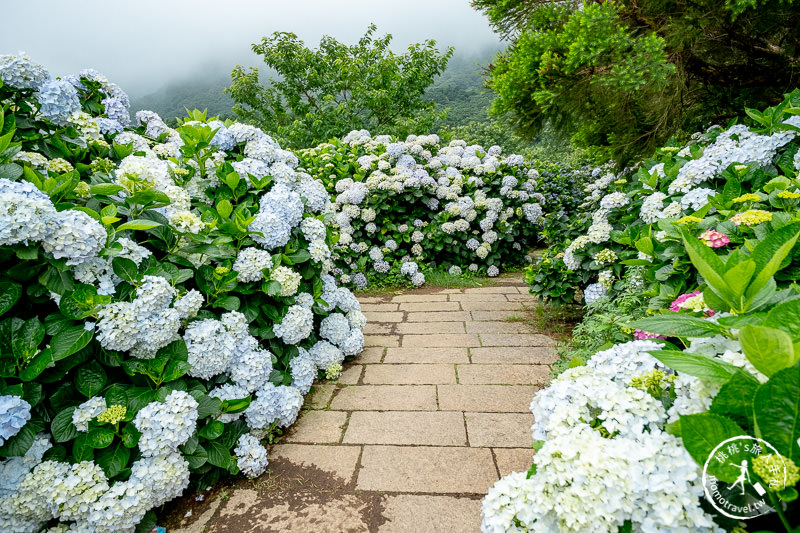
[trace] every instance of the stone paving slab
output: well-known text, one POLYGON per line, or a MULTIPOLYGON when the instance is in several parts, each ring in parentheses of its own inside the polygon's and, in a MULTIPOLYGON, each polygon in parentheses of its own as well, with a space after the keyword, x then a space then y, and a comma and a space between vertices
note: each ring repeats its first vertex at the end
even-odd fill
POLYGON ((342 443, 355 444, 380 444, 434 446, 467 446, 467 440, 462 413, 452 412, 390 412, 358 411, 352 413, 342 443))
POLYGON ((316 383, 313 388, 314 390, 306 397, 305 406, 314 409, 323 409, 328 405, 336 389, 336 385, 333 383, 316 383))
POLYGON ((365 364, 380 363, 387 349, 383 347, 369 347, 371 348, 366 348, 359 354, 354 358, 354 362, 361 364, 365 364))
POLYGON ((384 363, 390 364, 401 363, 469 363, 469 348, 454 348, 450 347, 432 348, 404 348, 387 348, 384 363))
POLYGON ((423 492, 443 494, 452 493, 485 494, 497 479, 497 473, 490 449, 462 447, 411 447, 366 445, 362 453, 361 465, 356 486, 359 490, 397 492, 423 492))
POLYGON ((449 296, 449 301, 472 302, 486 301, 495 302, 508 302, 509 300, 505 294, 497 294, 491 293, 489 294, 454 294, 449 296))
POLYGON ((269 458, 285 458, 293 463, 315 467, 335 475, 348 483, 354 476, 362 448, 358 446, 317 446, 305 444, 277 444, 270 447, 269 458))
POLYGON ((387 521, 378 527, 378 533, 480 533, 481 507, 481 500, 464 497, 417 495, 403 494, 386 496, 383 515, 387 521))
POLYGON ((399 334, 441 334, 466 333, 464 322, 408 322, 404 323, 400 323, 396 325, 396 332, 399 334))
POLYGON ((337 382, 341 384, 354 385, 358 383, 360 379, 364 369, 363 365, 355 365, 351 364, 351 365, 345 367, 342 373, 337 382))
POLYGON ((504 321, 510 318, 524 318, 524 312, 517 310, 495 310, 493 311, 472 311, 470 314, 472 321, 504 321))
POLYGON ((437 385, 439 407, 443 411, 471 411, 521 413, 529 412, 529 405, 538 387, 519 385, 437 385))
POLYGON ((450 364, 384 364, 380 365, 369 365, 366 369, 363 380, 364 384, 395 384, 402 385, 425 384, 456 384, 456 375, 454 365, 450 364))
POLYGON ((466 333, 488 334, 496 334, 500 333, 505 334, 530 334, 531 326, 526 323, 522 322, 496 321, 472 321, 466 323, 466 333))
POLYGON ((547 346, 556 346, 556 341, 546 335, 538 334, 494 334, 488 333, 486 334, 481 334, 481 340, 482 346, 512 347, 517 346, 532 347, 547 346))
POLYGON ((493 449, 500 476, 506 476, 513 472, 527 472, 530 468, 533 461, 534 451, 531 447, 525 448, 497 448, 493 449))
POLYGON ((537 364, 548 365, 554 363, 557 359, 557 355, 554 349, 549 347, 478 347, 470 349, 471 362, 481 364, 487 363, 530 364, 537 364))
POLYGON ((543 365, 501 364, 473 364, 465 365, 457 365, 458 383, 463 384, 468 384, 529 385, 543 385, 549 381, 550 371, 549 366, 543 365))
POLYGON ((507 311, 512 310, 521 311, 527 308, 522 302, 510 302, 475 300, 466 301, 460 302, 462 309, 468 311, 507 311))
POLYGON ((362 304, 361 308, 363 312, 385 312, 398 311, 398 304, 394 303, 380 303, 376 304, 362 304))
POLYGON ((399 312, 375 312, 365 311, 364 314, 368 322, 393 322, 391 323, 401 322, 403 319, 403 313, 399 312))
POLYGON ((440 347, 477 347, 481 345, 477 334, 462 334, 453 334, 419 335, 407 334, 402 336, 402 347, 421 347, 425 348, 440 347))
POLYGON ((445 294, 431 294, 419 295, 408 294, 404 295, 394 296, 391 301, 394 302, 406 303, 411 302, 443 302, 448 301, 448 296, 445 294))
POLYGON ((406 411, 410 410, 419 411, 437 411, 436 385, 359 385, 346 387, 338 391, 330 403, 330 408, 338 410, 368 410, 389 411, 393 410, 406 411))
POLYGON ((513 294, 518 294, 519 292, 516 287, 502 286, 494 286, 492 287, 468 288, 467 287, 464 291, 465 294, 493 294, 497 293, 504 294, 510 293, 513 294))
POLYGON ((440 301, 440 302, 403 303, 399 304, 400 311, 414 312, 417 311, 424 312, 447 311, 458 311, 463 309, 460 306, 459 302, 440 301))
POLYGON ((534 421, 533 414, 513 413, 465 413, 464 416, 466 420, 467 430, 470 446, 475 447, 494 447, 517 448, 529 445, 532 441, 530 428, 534 421))
POLYGON ((347 417, 347 413, 336 411, 313 410, 306 411, 288 431, 283 441, 293 443, 338 443, 342 435, 347 417))
POLYGON ((395 327, 396 327, 397 323, 390 323, 368 322, 362 332, 365 335, 383 335, 392 334, 395 327))
POLYGON ((365 335, 365 347, 395 347, 399 346, 400 340, 399 336, 395 335, 365 335))
POLYGON ((428 312, 416 311, 418 312, 409 312, 407 315, 407 322, 463 322, 471 320, 470 313, 465 311, 450 311, 428 312))

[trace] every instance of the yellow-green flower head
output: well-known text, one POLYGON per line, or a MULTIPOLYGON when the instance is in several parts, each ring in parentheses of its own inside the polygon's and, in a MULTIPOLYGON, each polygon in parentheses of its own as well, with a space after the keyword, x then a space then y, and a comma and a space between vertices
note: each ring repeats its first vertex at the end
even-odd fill
POLYGON ((191 172, 187 169, 181 168, 176 168, 172 170, 174 175, 181 176, 186 176, 191 172))
POLYGON ((77 196, 81 198, 87 198, 91 197, 89 184, 83 182, 79 182, 75 187, 74 191, 77 196))
POLYGON ((618 259, 617 254, 612 250, 608 249, 604 249, 593 256, 593 258, 597 263, 602 265, 612 263, 618 259))
POLYGON ((748 168, 747 165, 738 164, 740 165, 735 165, 734 168, 737 172, 742 172, 746 170, 748 168))
POLYGON ((523 215, 523 211, 522 208, 518 207, 519 208, 516 208, 515 212, 518 217, 520 217, 523 215))
POLYGON ((785 190, 778 193, 777 197, 783 199, 796 199, 800 198, 800 193, 788 191, 789 190, 785 190))
POLYGON ((230 272, 230 268, 220 266, 215 268, 215 272, 216 274, 221 276, 226 274, 230 272))
POLYGON ((753 193, 747 193, 731 200, 733 203, 756 202, 761 201, 761 197, 757 194, 753 193))
POLYGON ((800 469, 791 459, 778 454, 767 454, 760 455, 752 460, 753 471, 763 480, 768 484, 768 489, 776 492, 795 485, 800 481, 800 469))
POLYGON ((683 225, 696 224, 702 222, 703 219, 692 215, 688 215, 690 216, 685 216, 683 217, 678 220, 678 224, 683 225))
POLYGON ((670 153, 679 151, 681 149, 680 147, 668 146, 667 147, 663 147, 660 149, 664 152, 670 153))
POLYGON ((341 375, 343 369, 341 364, 333 364, 326 369, 326 378, 329 380, 334 380, 338 379, 341 375))
POLYGON ((738 213, 730 219, 738 226, 743 224, 749 227, 755 225, 772 220, 772 213, 764 210, 753 209, 740 213, 738 213))
POLYGON ((117 405, 112 405, 106 409, 97 416, 97 421, 102 424, 106 423, 111 424, 116 424, 124 419, 128 410, 125 406, 117 405))
POLYGON ((622 178, 614 181, 613 183, 617 185, 622 185, 628 182, 627 181, 627 180, 623 178, 622 178))
POLYGON ((666 391, 674 382, 677 377, 675 374, 667 374, 663 371, 658 369, 654 369, 640 375, 632 377, 630 382, 630 386, 652 394, 655 396, 660 396, 662 392, 666 391))

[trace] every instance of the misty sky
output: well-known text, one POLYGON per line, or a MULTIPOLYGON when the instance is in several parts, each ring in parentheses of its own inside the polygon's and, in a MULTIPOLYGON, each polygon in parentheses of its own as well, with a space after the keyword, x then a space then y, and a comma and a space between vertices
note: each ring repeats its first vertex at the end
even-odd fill
POLYGON ((188 78, 204 71, 215 75, 228 74, 236 63, 255 64, 261 61, 251 50, 251 44, 274 31, 293 31, 310 46, 316 47, 321 36, 327 34, 347 43, 356 42, 371 21, 378 24, 378 34, 391 33, 395 50, 432 37, 440 47, 455 45, 457 53, 472 54, 497 45, 499 39, 490 31, 486 18, 471 8, 469 0, 132 0, 125 1, 93 0, 19 0, 3 2, 4 23, 0 38, 0 54, 25 52, 56 75, 65 75, 90 67, 99 70, 134 96, 152 93, 170 82, 188 78))

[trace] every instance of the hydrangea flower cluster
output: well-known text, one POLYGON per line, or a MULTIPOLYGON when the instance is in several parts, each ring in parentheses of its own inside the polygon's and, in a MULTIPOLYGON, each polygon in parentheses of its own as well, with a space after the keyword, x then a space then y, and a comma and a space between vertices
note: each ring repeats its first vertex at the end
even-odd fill
MULTIPOLYGON (((576 367, 562 374, 535 397, 531 405, 535 420, 532 430, 534 439, 544 439, 543 445, 533 458, 536 473, 529 478, 523 473, 513 473, 498 481, 483 500, 481 530, 486 533, 504 533, 509 531, 564 532, 596 531, 614 533, 629 520, 635 531, 683 531, 717 533, 724 532, 701 507, 703 492, 699 467, 684 448, 680 440, 662 430, 669 414, 661 402, 637 386, 640 376, 663 369, 659 362, 646 352, 660 349, 660 343, 647 340, 625 343, 597 353, 585 367, 576 367)), ((679 398, 686 392, 675 388, 679 398)))
POLYGON ((342 140, 302 152, 303 166, 323 180, 335 197, 331 222, 341 238, 331 252, 338 280, 356 285, 357 275, 364 274, 377 279, 398 267, 416 287, 424 283, 424 276, 408 264, 444 265, 465 271, 471 263, 476 266, 470 272, 498 272, 502 262, 517 256, 522 263, 524 255, 516 253, 534 243, 547 203, 545 196, 537 192, 537 172, 525 166, 522 156, 503 157, 498 146, 488 150, 459 140, 442 147, 436 135, 410 136, 404 141, 396 141, 387 136, 372 137, 367 131, 353 131, 342 140), (330 166, 333 155, 352 158, 359 171, 350 178, 331 177, 330 166), (403 203, 406 219, 397 220, 392 207, 398 202, 403 203), (360 259, 366 255, 367 263, 360 259))

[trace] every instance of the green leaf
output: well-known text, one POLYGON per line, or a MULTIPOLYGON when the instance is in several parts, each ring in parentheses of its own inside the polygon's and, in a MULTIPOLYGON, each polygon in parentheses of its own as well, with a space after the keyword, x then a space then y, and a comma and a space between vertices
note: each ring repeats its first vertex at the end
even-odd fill
MULTIPOLYGON (((731 297, 736 301, 740 302, 742 297, 746 290, 755 272, 756 264, 753 260, 747 260, 734 266, 724 273, 723 277, 731 293, 731 297)), ((738 303, 739 308, 743 307, 742 303, 738 303)))
POLYGON ((22 328, 13 335, 12 340, 13 353, 18 358, 22 358, 26 360, 36 354, 39 345, 44 338, 46 331, 44 326, 36 316, 24 322, 22 328))
POLYGON ((53 354, 51 348, 46 348, 37 354, 25 367, 20 373, 19 376, 20 380, 27 382, 34 380, 51 365, 53 364, 53 354))
POLYGON ((637 250, 647 255, 652 256, 654 255, 654 245, 652 239, 648 237, 645 237, 638 240, 634 243, 637 250))
POLYGON ((93 195, 101 195, 106 196, 113 195, 125 189, 123 187, 117 184, 109 183, 98 183, 90 186, 90 193, 93 195))
POLYGON ((20 298, 22 294, 22 287, 19 283, 7 281, 0 282, 0 316, 10 310, 13 306, 20 298))
POLYGON ((162 225, 157 222, 150 220, 141 219, 137 219, 125 223, 115 228, 117 232, 125 230, 144 230, 151 229, 162 225))
POLYGON ((77 369, 75 376, 75 383, 78 390, 87 397, 93 397, 104 388, 107 380, 106 371, 95 361, 90 361, 77 369))
POLYGON ((235 296, 227 296, 214 301, 214 307, 222 308, 231 311, 236 311, 240 308, 241 303, 239 298, 235 296))
POLYGON ((781 330, 769 327, 747 324, 739 332, 739 341, 746 357, 755 368, 769 377, 780 370, 794 365, 797 361, 794 350, 792 339, 788 334, 781 330))
POLYGON ((231 203, 227 199, 223 199, 217 203, 216 209, 218 213, 223 219, 227 219, 229 217, 233 210, 231 203))
POLYGON ((756 246, 751 255, 757 266, 757 273, 747 292, 747 298, 753 298, 765 286, 770 278, 779 270, 782 263, 789 254, 800 236, 800 224, 791 224, 769 234, 756 246))
POLYGON ((220 399, 207 396, 208 395, 203 395, 197 399, 198 403, 198 418, 201 419, 217 414, 220 410, 222 402, 220 399))
POLYGON ((676 350, 662 350, 649 352, 654 357, 667 366, 677 371, 715 383, 723 384, 728 382, 735 375, 743 371, 735 366, 725 362, 698 354, 689 353, 676 350))
POLYGON ((20 431, 14 436, 8 439, 0 449, 0 457, 19 457, 24 456, 35 440, 36 431, 29 422, 19 430, 20 431))
POLYGON ((629 324, 626 326, 649 332, 668 336, 681 337, 707 337, 726 332, 725 328, 706 320, 700 318, 682 314, 669 312, 671 313, 667 314, 644 318, 629 324))
POLYGON ((119 257, 115 257, 112 261, 113 270, 116 275, 125 281, 130 283, 134 283, 140 279, 138 267, 135 262, 127 258, 119 257))
POLYGON ((51 339, 50 344, 53 353, 53 357, 55 361, 63 359, 77 352, 87 346, 93 337, 93 331, 80 326, 75 326, 60 332, 51 339))
POLYGON ((65 316, 74 320, 82 320, 97 313, 101 307, 111 301, 111 296, 103 295, 98 294, 96 287, 86 284, 79 284, 72 290, 65 292, 62 296, 59 306, 60 310, 65 316))
POLYGON ((195 470, 201 467, 206 464, 208 459, 208 455, 204 447, 198 444, 191 454, 186 454, 182 457, 189 463, 190 470, 195 470))
POLYGON ((780 304, 771 309, 764 320, 763 325, 772 328, 780 329, 790 334, 794 340, 800 338, 800 299, 790 301, 780 304))
POLYGON ((163 382, 170 382, 178 379, 187 373, 192 367, 192 365, 186 361, 176 360, 171 360, 166 366, 162 375, 163 382))
POLYGON ((122 428, 121 435, 122 441, 124 446, 128 448, 132 448, 136 447, 139 441, 141 434, 137 428, 132 424, 127 424, 122 428))
POLYGON ((63 443, 74 439, 79 435, 73 423, 73 414, 76 408, 74 407, 69 407, 59 412, 52 420, 50 430, 56 443, 63 443))
POLYGON ((224 429, 224 424, 219 421, 212 421, 206 425, 196 431, 199 436, 209 440, 213 440, 219 437, 223 433, 224 429))
POLYGON ((208 462, 213 465, 221 468, 226 469, 230 466, 232 460, 230 452, 225 446, 216 441, 212 440, 204 443, 204 448, 206 449, 208 462))
POLYGON ((95 458, 95 462, 102 468, 108 478, 112 478, 122 472, 126 467, 131 455, 131 450, 124 446, 122 442, 119 442, 114 445, 106 448, 98 452, 95 458))
POLYGON ((701 468, 708 462, 708 472, 714 475, 719 479, 728 483, 734 483, 740 472, 737 466, 712 460, 708 461, 711 453, 717 445, 730 438, 745 435, 744 431, 733 421, 725 417, 707 413, 684 415, 680 416, 681 436, 685 449, 701 468))
POLYGON ((269 280, 271 281, 265 283, 265 286, 261 289, 268 295, 273 297, 277 296, 281 293, 282 289, 280 282, 273 280, 269 280))
POLYGON ((91 447, 97 449, 102 449, 110 446, 114 439, 114 432, 109 429, 101 427, 94 428, 90 428, 86 436, 86 444, 91 447))
POLYGON ((753 425, 753 402, 756 391, 759 387, 759 382, 750 374, 743 371, 732 376, 730 380, 722 386, 712 402, 710 409, 712 413, 742 419, 748 421, 748 427, 753 425))
POLYGON ((792 459, 796 464, 800 464, 800 447, 797 442, 800 437, 800 363, 793 366, 776 372, 767 383, 762 384, 756 392, 754 402, 754 411, 757 434, 776 448, 780 454, 792 459))
POLYGON ((700 240, 691 235, 687 231, 683 231, 683 240, 685 248, 690 257, 692 263, 705 280, 723 299, 732 300, 730 291, 721 273, 725 272, 725 266, 721 259, 707 246, 700 240))

